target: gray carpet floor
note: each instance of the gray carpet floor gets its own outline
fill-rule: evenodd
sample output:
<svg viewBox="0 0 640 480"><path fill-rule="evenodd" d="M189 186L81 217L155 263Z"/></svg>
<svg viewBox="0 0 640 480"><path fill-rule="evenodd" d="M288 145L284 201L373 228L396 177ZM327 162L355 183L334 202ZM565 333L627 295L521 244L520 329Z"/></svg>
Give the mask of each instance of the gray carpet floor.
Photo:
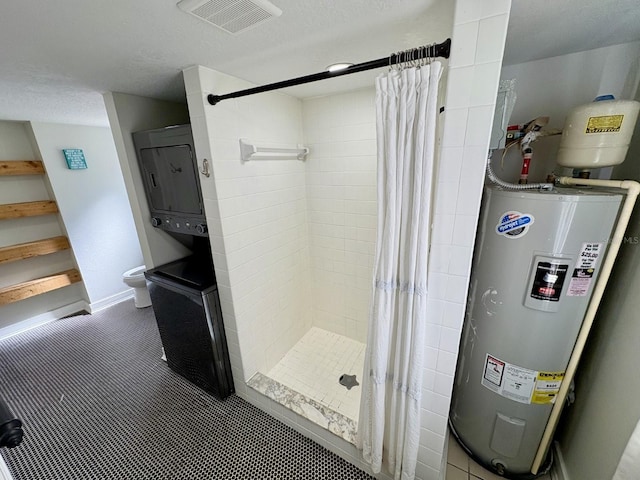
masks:
<svg viewBox="0 0 640 480"><path fill-rule="evenodd" d="M0 393L24 423L25 439L19 447L0 451L16 480L63 479L367 479L372 478L347 462L236 396L221 401L209 395L170 370L160 358L161 344L152 309L136 310L131 300L95 314L69 317L0 341Z"/></svg>

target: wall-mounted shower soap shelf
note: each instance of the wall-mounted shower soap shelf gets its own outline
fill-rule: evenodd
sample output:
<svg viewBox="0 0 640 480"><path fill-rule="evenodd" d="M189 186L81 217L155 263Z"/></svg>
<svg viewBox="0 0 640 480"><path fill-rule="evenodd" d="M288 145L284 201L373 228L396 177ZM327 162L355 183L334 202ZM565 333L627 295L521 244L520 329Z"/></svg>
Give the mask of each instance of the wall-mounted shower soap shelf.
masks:
<svg viewBox="0 0 640 480"><path fill-rule="evenodd" d="M310 149L306 147L292 148L266 147L257 146L248 142L247 140L239 139L242 162L253 160L288 160L295 159L305 161Z"/></svg>

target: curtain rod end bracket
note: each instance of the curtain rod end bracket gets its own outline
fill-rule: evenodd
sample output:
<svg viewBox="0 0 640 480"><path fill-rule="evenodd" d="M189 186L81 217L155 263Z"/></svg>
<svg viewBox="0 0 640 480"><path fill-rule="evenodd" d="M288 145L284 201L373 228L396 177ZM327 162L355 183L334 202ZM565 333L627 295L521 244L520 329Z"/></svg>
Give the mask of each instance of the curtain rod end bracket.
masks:
<svg viewBox="0 0 640 480"><path fill-rule="evenodd" d="M440 51L438 56L440 56L447 59L450 57L451 47L451 42L452 44L451 38L447 38L441 45L441 51Z"/></svg>
<svg viewBox="0 0 640 480"><path fill-rule="evenodd" d="M212 105L216 105L221 99L220 96L209 94L207 97L208 102Z"/></svg>

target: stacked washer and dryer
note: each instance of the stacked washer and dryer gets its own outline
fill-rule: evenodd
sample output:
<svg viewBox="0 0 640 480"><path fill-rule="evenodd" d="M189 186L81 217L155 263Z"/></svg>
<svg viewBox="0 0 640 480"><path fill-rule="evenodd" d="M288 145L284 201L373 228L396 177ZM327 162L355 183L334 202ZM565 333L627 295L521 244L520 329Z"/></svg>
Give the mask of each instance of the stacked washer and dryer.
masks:
<svg viewBox="0 0 640 480"><path fill-rule="evenodd" d="M485 187L476 243L466 312L460 347L449 421L454 436L471 457L499 475L515 479L530 479L548 471L551 459L549 446L587 335L640 188L636 182L601 181L562 177L555 185L490 185ZM640 107L639 102L608 100L579 107L568 116L557 161L559 165L583 171L620 164L624 160Z"/></svg>
<svg viewBox="0 0 640 480"><path fill-rule="evenodd" d="M147 270L144 274L149 283L149 292L168 365L173 370L206 391L223 399L232 393L234 389L221 309L213 265L193 139L190 125L178 125L164 128L134 133L133 138L140 170L151 216L149 220L154 227L177 239L194 253L190 256Z"/></svg>

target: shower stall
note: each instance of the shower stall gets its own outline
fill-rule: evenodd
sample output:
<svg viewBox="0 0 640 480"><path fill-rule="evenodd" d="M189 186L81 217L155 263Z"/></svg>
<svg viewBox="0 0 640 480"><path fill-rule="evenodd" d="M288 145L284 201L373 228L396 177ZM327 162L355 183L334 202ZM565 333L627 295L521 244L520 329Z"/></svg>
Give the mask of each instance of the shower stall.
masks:
<svg viewBox="0 0 640 480"><path fill-rule="evenodd" d="M192 67L184 72L195 145L201 172L206 158L210 169L200 179L236 394L251 401L258 398L256 391L351 443L355 443L370 302L377 221L375 97L374 87L304 100L275 92L227 100L213 106L204 104L203 100L216 84L215 91L232 91L250 86L240 80L202 67ZM242 158L241 145L255 145L256 154ZM297 157L306 147L310 150L304 161Z"/></svg>
<svg viewBox="0 0 640 480"><path fill-rule="evenodd" d="M377 220L377 152L374 71L369 88L302 100L276 92L250 96L212 95L210 91L234 91L252 86L232 77L198 66L184 71L188 102L201 174L201 184L236 393L251 401L262 402L256 391L355 445L372 290ZM426 57L448 54L450 41L417 50ZM391 59L386 57L380 65L387 66Z"/></svg>
<svg viewBox="0 0 640 480"><path fill-rule="evenodd" d="M376 233L376 152L374 92L372 88L349 93L302 101L302 123L305 145L311 150L305 162L294 160L269 161L269 168L298 168L298 187L305 196L299 199L297 222L299 249L297 259L302 267L295 277L301 294L296 305L305 328L297 330L297 338L289 338L283 342L277 358L268 360L249 380L249 386L353 443L357 426L372 280ZM287 204L281 204L282 215L286 214Z"/></svg>

